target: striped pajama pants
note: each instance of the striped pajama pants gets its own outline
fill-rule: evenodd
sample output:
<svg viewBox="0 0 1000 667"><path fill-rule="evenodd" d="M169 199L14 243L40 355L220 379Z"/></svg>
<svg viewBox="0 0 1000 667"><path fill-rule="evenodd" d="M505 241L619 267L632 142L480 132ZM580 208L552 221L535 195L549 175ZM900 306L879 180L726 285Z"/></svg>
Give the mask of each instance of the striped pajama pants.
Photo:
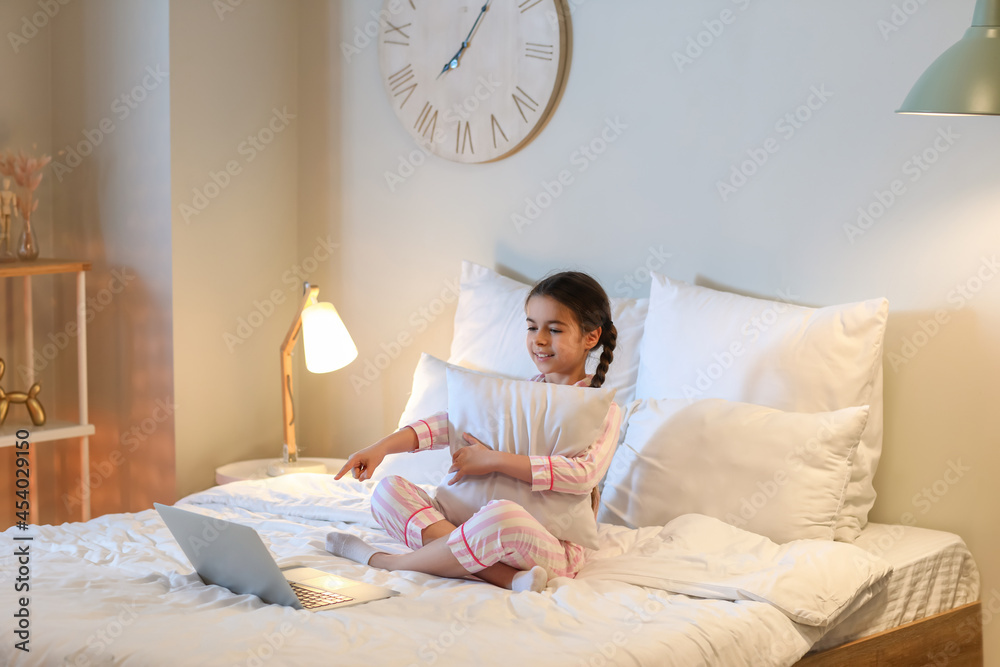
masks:
<svg viewBox="0 0 1000 667"><path fill-rule="evenodd" d="M447 545L463 567L472 574L496 563L504 563L521 571L537 565L543 567L550 578L561 576L574 577L584 563L584 548L573 543L558 540L521 506L510 500L494 500L482 508L463 524L459 525L447 538ZM430 525L447 519L440 507L426 492L402 477L390 475L376 485L371 501L373 518L389 535L413 549L423 546L422 531Z"/></svg>

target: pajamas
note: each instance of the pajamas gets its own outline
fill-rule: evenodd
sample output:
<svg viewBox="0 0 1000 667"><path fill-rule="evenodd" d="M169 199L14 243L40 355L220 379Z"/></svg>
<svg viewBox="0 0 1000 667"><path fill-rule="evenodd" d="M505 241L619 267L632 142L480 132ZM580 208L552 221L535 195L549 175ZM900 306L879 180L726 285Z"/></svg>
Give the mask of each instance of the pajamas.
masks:
<svg viewBox="0 0 1000 667"><path fill-rule="evenodd" d="M543 567L550 578L560 576L575 576L584 563L584 548L573 543L559 540L549 533L540 523L518 504L508 500L493 500L447 536L449 549L467 571L474 573L497 563L504 563L520 570L526 570L536 565ZM423 546L422 532L425 528L446 518L436 501L420 488L399 476L385 477L376 487L372 497L372 513L377 522L394 538L413 549Z"/></svg>
<svg viewBox="0 0 1000 667"><path fill-rule="evenodd" d="M518 504L507 500L494 500L482 508L447 538L449 548L465 569L473 573L499 562L524 571L538 564L547 571L549 577L575 575L583 565L585 550L581 545L559 540ZM621 412L617 405L612 404L614 412L608 428L591 447L575 457L551 456L531 456L531 491L591 494L608 468L617 441ZM446 519L439 504L421 489L401 477L393 476L384 479L377 485L372 498L372 513L377 522L393 537L414 550L423 545L422 532L428 526ZM409 425L418 436L417 450L442 448L449 445L447 412L442 412ZM590 386L588 376L577 385ZM544 382L544 374L531 379Z"/></svg>
<svg viewBox="0 0 1000 667"><path fill-rule="evenodd" d="M618 433L616 425L610 437L601 439L576 457L552 456L530 456L532 474L531 491L552 491L575 494L590 494L607 470L613 455ZM444 411L408 425L416 433L418 441L417 449L435 449L449 446L448 413ZM590 376L579 382L576 386L589 386ZM535 376L531 381L544 381L544 375Z"/></svg>

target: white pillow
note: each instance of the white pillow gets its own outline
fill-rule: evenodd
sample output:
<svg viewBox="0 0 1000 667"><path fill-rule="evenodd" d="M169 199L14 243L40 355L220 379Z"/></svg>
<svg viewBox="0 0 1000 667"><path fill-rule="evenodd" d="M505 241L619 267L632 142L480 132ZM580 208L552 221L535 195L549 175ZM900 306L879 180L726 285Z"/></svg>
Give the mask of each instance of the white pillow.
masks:
<svg viewBox="0 0 1000 667"><path fill-rule="evenodd" d="M423 352L415 369L409 398L397 425L402 428L422 418L447 410L448 402L446 374L445 369L448 363ZM416 484L438 485L452 464L451 453L447 448L394 454L388 455L373 473L371 478L375 483L388 476L398 475Z"/></svg>
<svg viewBox="0 0 1000 667"><path fill-rule="evenodd" d="M885 298L822 308L810 308L732 294L676 281L654 273L641 353L642 364L638 376L636 398L720 398L800 412L830 411L853 406L870 405L870 416L853 463L846 499L836 525L836 539L853 542L864 526L876 496L872 482L882 450L882 344L889 306Z"/></svg>
<svg viewBox="0 0 1000 667"><path fill-rule="evenodd" d="M870 413L867 406L820 413L793 413L751 404L709 399L689 403L686 399L638 400L628 409L626 434L611 463L603 492L600 520L632 527L663 525L681 515L691 513L707 515L781 543L799 539L833 539L835 523L842 506L853 456Z"/></svg>
<svg viewBox="0 0 1000 667"><path fill-rule="evenodd" d="M614 389L599 389L499 378L450 366L447 370L449 433L452 452L466 446L461 434L467 432L495 450L524 455L558 455L572 457L586 450L600 438L617 438L621 410L613 404ZM531 484L500 473L465 477L451 487L443 480L435 496L452 523L463 523L491 500L506 499L517 502L556 537L590 548L598 548L596 524L589 494L574 494L531 490Z"/></svg>
<svg viewBox="0 0 1000 667"><path fill-rule="evenodd" d="M472 262L463 261L459 295L449 362L511 377L531 378L539 373L527 353L524 304L531 287ZM619 389L615 401L626 406L634 397L636 380L639 369L639 349L649 299L609 298L613 320L618 333L614 356L603 387ZM599 351L588 360L587 372L592 374L599 357Z"/></svg>

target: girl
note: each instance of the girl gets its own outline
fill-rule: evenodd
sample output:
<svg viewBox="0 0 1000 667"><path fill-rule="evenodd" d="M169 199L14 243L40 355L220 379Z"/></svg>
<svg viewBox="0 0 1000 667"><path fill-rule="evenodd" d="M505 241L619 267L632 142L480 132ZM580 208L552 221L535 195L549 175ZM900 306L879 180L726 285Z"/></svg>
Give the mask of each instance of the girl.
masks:
<svg viewBox="0 0 1000 667"><path fill-rule="evenodd" d="M386 570L413 570L444 577L463 578L470 574L507 589L541 591L553 576L575 576L584 562L584 546L557 539L523 508L509 500L493 500L458 527L447 519L433 499L418 487L398 476L383 478L372 493L372 516L390 535L415 550L402 555L382 553L356 536L335 531L327 535L327 549L337 555ZM600 388L613 357L617 334L612 322L608 297L596 280L581 272L562 272L544 279L534 286L526 300L527 350L540 373L532 381ZM590 494L596 499L596 486L608 468L621 419L620 409L612 402L609 427L594 445L575 458L519 455L491 449L466 432L463 437L467 445L453 455L451 485L468 476L498 472L530 484L533 491ZM350 469L357 480L368 479L387 454L448 446L448 413L442 412L403 428L351 456L336 476L338 480ZM594 375L586 376L585 363L590 352L600 345L602 352Z"/></svg>

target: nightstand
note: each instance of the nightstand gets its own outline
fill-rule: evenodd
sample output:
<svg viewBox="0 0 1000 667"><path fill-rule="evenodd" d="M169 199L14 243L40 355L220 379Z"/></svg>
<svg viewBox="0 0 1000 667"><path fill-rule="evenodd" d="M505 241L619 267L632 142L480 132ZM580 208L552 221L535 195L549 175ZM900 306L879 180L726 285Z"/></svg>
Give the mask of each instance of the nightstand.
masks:
<svg viewBox="0 0 1000 667"><path fill-rule="evenodd" d="M239 481L253 479L265 479L269 477L267 473L267 464L275 460L275 458L250 460L231 463L216 468L215 482L219 485ZM343 458L321 458L309 457L310 460L320 461L326 465L328 474L336 474L348 460Z"/></svg>

